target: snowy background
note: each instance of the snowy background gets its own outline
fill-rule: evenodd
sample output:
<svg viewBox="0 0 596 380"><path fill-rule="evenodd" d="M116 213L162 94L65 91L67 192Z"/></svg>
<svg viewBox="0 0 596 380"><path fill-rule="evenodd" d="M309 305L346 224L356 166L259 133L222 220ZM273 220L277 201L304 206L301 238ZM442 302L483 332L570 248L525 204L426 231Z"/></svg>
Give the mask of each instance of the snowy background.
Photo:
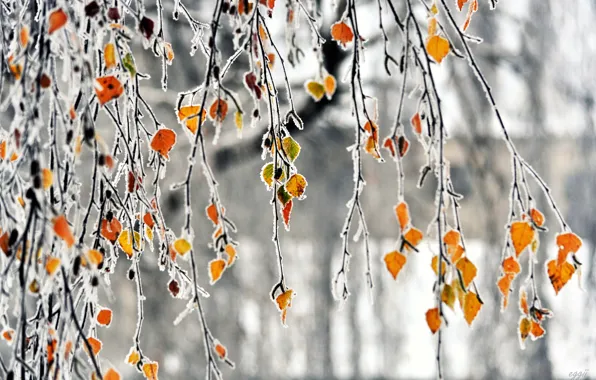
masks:
<svg viewBox="0 0 596 380"><path fill-rule="evenodd" d="M396 282L387 274L381 257L392 248L398 232L393 209L396 199L395 167L390 163L380 164L365 156L364 204L371 234L375 288L371 299L364 280L363 250L356 250L349 271L352 296L344 306L334 301L329 289L341 255L339 235L352 189L352 162L346 148L353 140L353 122L349 113L348 84L340 83L335 99L315 105L303 90L302 82L315 76L314 53L306 49L306 58L289 72L298 109L305 122L305 131L293 135L303 148L298 164L308 180L307 199L294 206L291 232L281 234L287 282L298 293L288 314L288 328L283 328L268 292L276 281L277 265L271 238L270 194L259 179L262 123L254 129L246 128L240 141L230 119L225 123L219 145L207 147L227 215L239 226L239 260L215 287L209 287L206 267L214 252L206 245L213 230L203 215L209 199L202 172L195 176L193 207L200 281L212 295L204 301L208 322L215 336L227 347L237 369L223 368L225 379L363 379L434 378L436 340L427 327L423 314L434 305L432 289L434 276L429 264L436 247L424 240L419 253L411 255ZM523 156L544 176L571 227L586 243L578 255L584 264L581 282L576 275L557 297L542 269L537 281L544 306L554 310L555 317L545 323L546 337L520 350L516 332L519 315L516 291L512 294L510 307L501 314L496 280L508 209L508 189L511 181L510 158L491 110L467 63L451 55L434 72L438 76L450 139L446 147L456 191L465 195L461 210L469 257L478 267L478 289L485 305L470 329L459 311L446 313L449 325L444 334L443 355L445 377L455 379L531 379L569 378L571 372L581 372L596 378L596 271L589 265L594 261L596 168L595 90L596 33L593 27L596 3L589 0L500 0L496 11L489 12L487 1L482 0L469 32L484 39L482 45L472 45L478 61L494 91L507 126ZM160 379L202 379L205 370L202 337L196 316L189 317L174 328L173 321L186 305L168 295L168 275L157 270L155 252L145 252L141 263L145 294L145 319L141 343L145 354L160 363ZM160 90L160 62L148 52L136 53L138 69L153 76L140 85L165 126L179 130L174 111L176 94L200 84L204 73L204 58L187 54L191 33L185 23L171 21L171 3L166 2L166 39L171 40L176 57L170 72L168 92ZM393 122L401 81L397 68L389 79L384 72L375 1L357 1L365 37L369 40L363 71L367 92L379 98L381 136L387 135ZM114 309L115 324L99 333L104 345L102 357L117 366L128 380L138 375L123 362L132 342L136 320L136 285L125 278L129 263L123 254L112 279L116 302L102 301ZM412 137L412 147L405 160L406 194L414 224L424 231L433 218L435 184L430 178L420 190L415 185L425 155ZM537 199L551 231L542 234L538 268L555 255L554 239L558 226L544 198ZM162 197L167 222L174 231L179 231L184 217L183 192L171 192ZM181 137L168 166L166 184L182 180L190 144ZM349 64L348 55L329 42L324 48L328 70L341 80ZM284 52L284 7L278 6L270 24ZM322 31L326 37L331 25L340 15L324 1ZM249 100L241 84L244 70L227 74L227 85ZM199 19L208 22L213 2L199 2L194 8ZM390 28L390 50L398 57L402 36ZM406 103L404 124L413 112L415 98ZM231 31L222 28L220 41L231 41ZM221 42L224 57L232 53L231 43ZM513 283L516 290L528 274L524 271ZM302 29L305 49L309 33L305 23ZM403 15L403 1L393 1ZM208 126L205 132L210 143L213 130ZM246 67L242 57L237 67ZM521 265L527 270L527 255ZM155 16L155 6L147 14Z"/></svg>

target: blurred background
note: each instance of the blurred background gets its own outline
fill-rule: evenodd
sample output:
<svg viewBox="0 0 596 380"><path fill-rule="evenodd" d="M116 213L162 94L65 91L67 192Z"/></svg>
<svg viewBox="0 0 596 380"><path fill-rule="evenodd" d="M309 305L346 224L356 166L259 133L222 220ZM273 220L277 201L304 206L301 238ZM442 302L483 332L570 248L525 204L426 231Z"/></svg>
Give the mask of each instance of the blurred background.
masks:
<svg viewBox="0 0 596 380"><path fill-rule="evenodd" d="M371 300L364 278L364 248L355 243L349 278L352 295L343 306L333 300L330 290L331 278L339 268L341 230L352 191L352 160L345 148L354 142L348 83L342 83L351 58L331 41L324 45L325 68L338 79L338 90L332 101L313 102L304 91L303 82L315 78L317 67L306 22L302 20L298 41L307 56L288 71L298 111L305 124L304 131L291 131L303 149L296 164L309 181L305 200L294 205L290 233L280 230L287 282L297 293L288 315L288 329L281 326L279 314L268 295L277 278L277 266L272 239L271 195L258 177L262 165L260 144L266 121L245 130L240 140L231 119L225 122L218 146L210 145L214 130L209 122L205 129L208 153L228 216L238 225L239 260L214 287L208 286L207 263L215 256L208 245L213 228L203 215L210 198L201 170L195 172L193 188L194 231L200 282L212 295L203 302L211 332L227 347L236 370L222 366L225 379L371 379L434 378L436 339L429 331L423 314L434 305L430 261L436 248L424 240L419 253L413 254L395 282L386 271L382 259L399 235L393 209L396 202L396 172L391 160L381 165L368 155L364 159L364 205L371 236L375 288ZM559 232L552 211L537 187L533 188L551 231L541 235L538 284L544 307L554 310L555 317L545 323L546 337L520 348L516 332L519 315L516 290L507 311L500 312L500 297L496 284L508 209L508 193L511 180L510 157L484 94L466 62L451 55L435 69L450 137L445 149L456 191L464 195L461 211L469 258L478 266L478 286L485 305L470 329L459 311L446 313L449 324L443 336L444 376L454 379L536 379L569 378L572 371L596 378L596 275L590 265L594 258L596 169L595 91L596 33L592 23L596 16L596 2L589 0L564 1L550 0L501 0L494 11L482 0L468 32L485 40L472 46L479 64L492 87L507 126L520 152L548 183L571 228L585 240L578 257L584 264L580 283L576 275L557 297L544 271L544 263L555 255L554 235ZM141 343L144 353L160 363L161 379L203 379L205 368L201 328L195 314L174 326L173 321L186 305L168 295L168 274L158 270L156 252L146 252L141 263L145 295L145 318ZM135 54L139 71L152 75L140 88L162 122L171 129L181 130L174 113L177 92L195 88L203 80L205 61L201 55L189 56L192 33L187 23L170 19L174 2L165 2L166 40L171 41L176 56L169 72L168 92L160 90L160 60L139 45ZM379 34L377 0L357 1L362 33L368 40L363 72L366 92L378 98L381 138L389 134L394 121L402 77L396 67L388 78L383 67L383 43ZM98 332L104 344L103 359L117 365L126 379L136 379L133 368L123 362L132 342L137 313L135 284L126 279L129 261L121 254L116 274L112 279L116 302L101 301L114 309L115 324ZM425 232L435 213L434 198L436 182L430 177L421 189L416 188L419 169L425 163L424 151L411 134L411 148L405 159L406 193L414 224ZM180 138L167 169L165 185L183 180L190 146L186 138ZM183 192L164 192L162 202L170 228L180 232L184 215ZM246 106L251 102L242 82L248 59L243 55L225 78L227 86L237 91ZM284 4L279 1L269 25L282 52L286 52ZM342 16L343 5L336 10L323 1L321 32L328 39L330 25ZM214 2L186 2L200 21L209 22ZM392 55L399 57L402 37L385 14ZM232 54L232 33L225 20L218 42L224 57ZM403 122L409 135L408 121L416 103L416 97L406 100ZM517 289L527 275L527 256L523 256L523 272L512 285ZM405 1L394 1L399 13L404 16ZM155 19L156 7L147 6L147 14ZM281 67L277 64L278 84L283 82ZM416 9L419 21L426 16L422 9ZM456 12L460 23L466 15Z"/></svg>

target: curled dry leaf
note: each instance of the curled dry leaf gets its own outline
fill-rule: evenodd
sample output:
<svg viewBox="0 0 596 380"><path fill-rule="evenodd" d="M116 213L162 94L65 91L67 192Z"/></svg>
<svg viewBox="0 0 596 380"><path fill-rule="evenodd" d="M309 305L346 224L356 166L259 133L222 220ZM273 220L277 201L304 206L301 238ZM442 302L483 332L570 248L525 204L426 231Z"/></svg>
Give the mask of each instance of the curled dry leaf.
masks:
<svg viewBox="0 0 596 380"><path fill-rule="evenodd" d="M219 223L219 214L216 206L213 203L206 207L206 214L211 221L216 227Z"/></svg>
<svg viewBox="0 0 596 380"><path fill-rule="evenodd" d="M291 307L292 298L294 297L294 291L291 289L287 289L286 291L277 296L275 300L277 305L278 310L281 312L281 320L283 325L286 326L287 309Z"/></svg>

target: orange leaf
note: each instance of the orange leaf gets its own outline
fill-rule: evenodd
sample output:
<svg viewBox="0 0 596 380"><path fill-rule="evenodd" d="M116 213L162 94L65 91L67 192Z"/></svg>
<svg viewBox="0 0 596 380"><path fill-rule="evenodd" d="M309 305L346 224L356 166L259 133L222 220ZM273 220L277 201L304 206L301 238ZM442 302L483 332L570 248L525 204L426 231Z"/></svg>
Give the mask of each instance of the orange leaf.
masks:
<svg viewBox="0 0 596 380"><path fill-rule="evenodd" d="M93 337L88 337L87 339L92 349L93 355L96 356L98 355L102 348L102 342L99 340Z"/></svg>
<svg viewBox="0 0 596 380"><path fill-rule="evenodd" d="M530 333L533 339L534 340L540 338L544 336L545 331L540 324L532 320L531 325Z"/></svg>
<svg viewBox="0 0 596 380"><path fill-rule="evenodd" d="M447 250L450 256L452 263L457 263L461 258L465 252L465 251L462 245L457 245L456 247L450 246L449 246Z"/></svg>
<svg viewBox="0 0 596 380"><path fill-rule="evenodd" d="M216 227L219 223L219 215L217 209L217 208L214 204L210 204L206 209L206 213L208 217L212 222Z"/></svg>
<svg viewBox="0 0 596 380"><path fill-rule="evenodd" d="M396 156L396 152L394 142L392 138L390 137L386 137L383 142L383 147L389 150L392 157L394 157Z"/></svg>
<svg viewBox="0 0 596 380"><path fill-rule="evenodd" d="M512 256L509 257L503 260L502 264L503 270L506 273L515 274L520 273L521 269L520 265L516 259Z"/></svg>
<svg viewBox="0 0 596 380"><path fill-rule="evenodd" d="M387 269L395 280L406 262L406 256L397 251L393 251L385 255L384 259Z"/></svg>
<svg viewBox="0 0 596 380"><path fill-rule="evenodd" d="M552 260L547 263L547 273L554 289L556 294L560 291L571 278L575 271L575 267L570 263L565 261L562 265L557 265L557 260Z"/></svg>
<svg viewBox="0 0 596 380"><path fill-rule="evenodd" d="M96 317L96 319L99 325L105 326L109 326L111 324L112 318L112 310L111 310L107 308L102 308L98 313Z"/></svg>
<svg viewBox="0 0 596 380"><path fill-rule="evenodd" d="M332 25L331 30L331 35L333 40L337 42L345 49L350 42L354 39L354 34L351 27L342 21L338 21Z"/></svg>
<svg viewBox="0 0 596 380"><path fill-rule="evenodd" d="M112 217L111 221L106 220L108 219L103 219L101 225L101 229L100 234L106 239L113 243L117 240L119 235L122 230L122 226L120 222L114 217Z"/></svg>
<svg viewBox="0 0 596 380"><path fill-rule="evenodd" d="M457 4L459 11L461 11L463 7L469 0L457 0Z"/></svg>
<svg viewBox="0 0 596 380"><path fill-rule="evenodd" d="M199 125L199 114L200 106L183 106L178 111L178 118L179 122L185 122L187 128L194 134L197 132ZM207 114L205 110L200 111L201 117L201 124L205 121Z"/></svg>
<svg viewBox="0 0 596 380"><path fill-rule="evenodd" d="M277 296L275 300L279 311L281 311L281 316L282 324L286 327L286 322L287 310L291 305L292 298L294 297L294 291L291 289L287 289L286 291Z"/></svg>
<svg viewBox="0 0 596 380"><path fill-rule="evenodd" d="M225 359L227 355L227 351L225 347L220 343L218 342L215 346L215 350L218 355L219 355L220 359Z"/></svg>
<svg viewBox="0 0 596 380"><path fill-rule="evenodd" d="M20 30L19 37L19 42L21 46L23 48L27 46L29 39L29 29L27 26L23 26Z"/></svg>
<svg viewBox="0 0 596 380"><path fill-rule="evenodd" d="M508 302L511 284L514 278L514 274L508 273L506 273L498 280L497 285L503 297L502 298L503 301L502 306L502 310L503 310L508 306Z"/></svg>
<svg viewBox="0 0 596 380"><path fill-rule="evenodd" d="M420 115L421 114L417 113L413 115L410 121L414 131L417 134L421 134L422 132L421 120Z"/></svg>
<svg viewBox="0 0 596 380"><path fill-rule="evenodd" d="M98 266L102 261L103 263L103 255L100 251L92 249L91 249L87 251L85 256L88 261L92 264L96 266Z"/></svg>
<svg viewBox="0 0 596 380"><path fill-rule="evenodd" d="M435 17L433 17L429 19L428 26L428 37L436 35L437 27L437 21Z"/></svg>
<svg viewBox="0 0 596 380"><path fill-rule="evenodd" d="M418 229L414 227L410 227L406 233L404 235L404 239L410 244L415 247L419 244L423 237L423 236L422 232ZM406 250L410 250L411 248L407 243L405 246Z"/></svg>
<svg viewBox="0 0 596 380"><path fill-rule="evenodd" d="M152 229L155 223L151 213L147 212L146 212L143 217L143 221L148 227Z"/></svg>
<svg viewBox="0 0 596 380"><path fill-rule="evenodd" d="M147 380L158 380L158 369L159 367L158 362L149 362L144 364L143 364L142 368L143 374Z"/></svg>
<svg viewBox="0 0 596 380"><path fill-rule="evenodd" d="M443 238L443 241L445 245L450 246L456 246L459 244L460 240L460 234L457 230L451 229L450 231L446 232Z"/></svg>
<svg viewBox="0 0 596 380"><path fill-rule="evenodd" d="M539 227L540 227L544 224L545 218L544 220L544 215L538 210L534 208L533 207L530 211L530 216L534 223Z"/></svg>
<svg viewBox="0 0 596 380"><path fill-rule="evenodd" d="M51 170L47 168L42 168L41 171L42 186L44 190L47 190L52 186L53 182L53 174Z"/></svg>
<svg viewBox="0 0 596 380"><path fill-rule="evenodd" d="M54 218L53 227L55 234L59 237L64 240L69 248L73 246L75 242L75 239L73 235L67 220L64 214Z"/></svg>
<svg viewBox="0 0 596 380"><path fill-rule="evenodd" d="M6 341L10 343L12 342L14 335L15 332L14 329L4 329L1 334L2 338Z"/></svg>
<svg viewBox="0 0 596 380"><path fill-rule="evenodd" d="M121 380L121 376L120 373L113 368L111 368L104 374L103 379L104 380Z"/></svg>
<svg viewBox="0 0 596 380"><path fill-rule="evenodd" d="M406 203L404 202L400 202L399 204L395 206L395 213L401 229L403 231L410 221L408 207Z"/></svg>
<svg viewBox="0 0 596 380"><path fill-rule="evenodd" d="M140 361L140 355L132 346L131 348L128 355L127 356L125 362L134 366Z"/></svg>
<svg viewBox="0 0 596 380"><path fill-rule="evenodd" d="M513 222L510 228L510 232L511 240L515 250L517 256L519 257L520 253L534 240L534 236L535 232L531 225L527 222L523 221Z"/></svg>
<svg viewBox="0 0 596 380"><path fill-rule="evenodd" d="M209 272L210 284L212 285L216 283L221 277L223 272L226 268L227 264L225 260L221 259L215 259L209 262Z"/></svg>
<svg viewBox="0 0 596 380"><path fill-rule="evenodd" d="M68 19L67 14L60 8L51 12L48 18L48 23L49 27L48 30L48 34L51 34L63 27L66 23Z"/></svg>
<svg viewBox="0 0 596 380"><path fill-rule="evenodd" d="M336 90L336 80L334 76L330 74L329 74L325 76L324 81L324 85L326 97L327 97L330 101Z"/></svg>
<svg viewBox="0 0 596 380"><path fill-rule="evenodd" d="M235 261L237 253L235 247L231 244L227 244L225 248L225 251L228 256L227 265L228 267L232 265Z"/></svg>
<svg viewBox="0 0 596 380"><path fill-rule="evenodd" d="M448 55L450 49L450 45L448 40L441 36L437 35L431 37L427 40L426 49L428 53L437 63L441 63L444 58Z"/></svg>
<svg viewBox="0 0 596 380"><path fill-rule="evenodd" d="M222 99L216 99L212 104L209 109L209 115L212 120L219 122L223 122L227 114L228 110L228 105L226 101Z"/></svg>
<svg viewBox="0 0 596 380"><path fill-rule="evenodd" d="M526 315L529 314L529 310L527 300L527 292L524 290L526 289L521 288L520 291L520 311L524 314Z"/></svg>
<svg viewBox="0 0 596 380"><path fill-rule="evenodd" d="M61 263L60 259L56 257L48 257L45 268L49 276L53 275L59 267Z"/></svg>
<svg viewBox="0 0 596 380"><path fill-rule="evenodd" d="M96 84L95 91L99 101L100 105L103 105L114 99L115 99L121 96L124 90L124 89L119 80L113 75L108 76L100 77L96 79Z"/></svg>
<svg viewBox="0 0 596 380"><path fill-rule="evenodd" d="M166 128L160 128L153 137L151 141L151 148L161 154L165 159L169 159L168 154L175 144L176 142L176 134L173 130Z"/></svg>
<svg viewBox="0 0 596 380"><path fill-rule="evenodd" d="M439 314L439 310L436 306L436 308L429 309L426 313L426 320L429 327L432 333L435 334L439 329L441 325L441 319Z"/></svg>
<svg viewBox="0 0 596 380"><path fill-rule="evenodd" d="M365 151L379 161L381 158L379 151L378 142L371 136L370 135L367 139L365 147Z"/></svg>
<svg viewBox="0 0 596 380"><path fill-rule="evenodd" d="M477 315L482 305L482 304L476 293L470 291L465 295L464 306L464 317L467 322L470 326Z"/></svg>
<svg viewBox="0 0 596 380"><path fill-rule="evenodd" d="M571 232L561 234L557 235L556 239L556 243L559 249L557 264L560 265L565 261L569 253L575 253L579 250L582 245L582 240L575 234Z"/></svg>
<svg viewBox="0 0 596 380"><path fill-rule="evenodd" d="M464 284L466 289L475 277L477 273L477 269L473 263L466 257L465 257L458 261L456 267L461 272Z"/></svg>

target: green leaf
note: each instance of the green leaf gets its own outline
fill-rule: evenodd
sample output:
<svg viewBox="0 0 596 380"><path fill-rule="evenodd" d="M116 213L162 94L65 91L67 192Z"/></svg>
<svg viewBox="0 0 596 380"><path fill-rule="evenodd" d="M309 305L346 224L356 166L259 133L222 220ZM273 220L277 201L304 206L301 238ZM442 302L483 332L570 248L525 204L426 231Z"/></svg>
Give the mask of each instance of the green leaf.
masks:
<svg viewBox="0 0 596 380"><path fill-rule="evenodd" d="M135 61L133 56L131 53L127 53L123 59L122 64L123 62L123 65L129 72L132 77L134 77L137 73Z"/></svg>
<svg viewBox="0 0 596 380"><path fill-rule="evenodd" d="M286 154L286 155L291 162L293 162L298 156L300 152L301 148L299 144L290 136L283 138L282 145L283 149Z"/></svg>
<svg viewBox="0 0 596 380"><path fill-rule="evenodd" d="M264 165L261 171L261 180L266 184L268 188L272 188L274 170L274 166L273 162L271 162Z"/></svg>
<svg viewBox="0 0 596 380"><path fill-rule="evenodd" d="M286 190L284 186L282 186L278 189L277 194L278 199L283 206L284 206L292 199L292 195L289 194Z"/></svg>

